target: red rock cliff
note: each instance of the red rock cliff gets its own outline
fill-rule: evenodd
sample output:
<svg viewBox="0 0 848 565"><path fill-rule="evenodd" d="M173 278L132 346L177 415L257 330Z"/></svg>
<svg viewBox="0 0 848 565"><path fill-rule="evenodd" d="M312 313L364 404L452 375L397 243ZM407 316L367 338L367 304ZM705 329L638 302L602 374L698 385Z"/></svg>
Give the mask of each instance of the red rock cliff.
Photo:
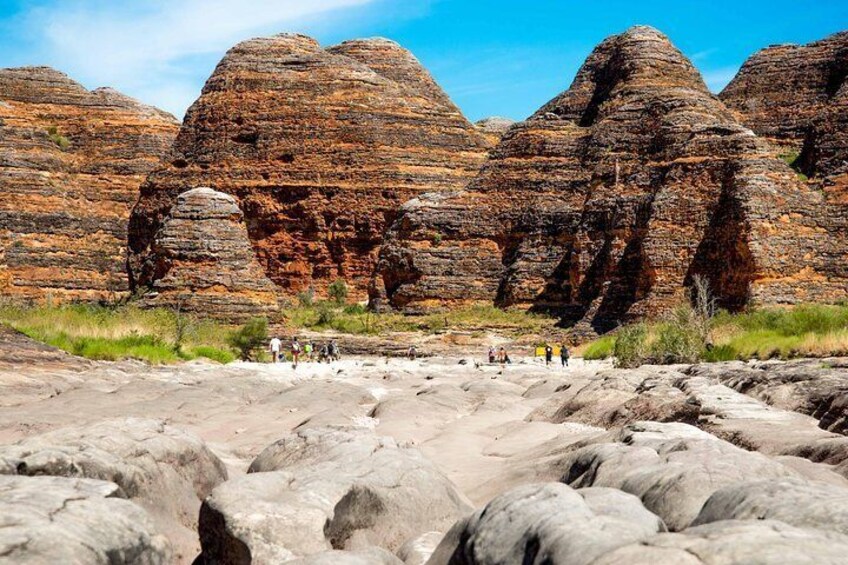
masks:
<svg viewBox="0 0 848 565"><path fill-rule="evenodd" d="M154 235L178 194L194 186L206 186L236 196L244 213L251 242L268 277L288 296L313 286L319 293L336 278L346 279L356 297L364 296L386 228L393 221L402 202L425 191L457 190L467 184L487 156L487 141L467 121L410 53L390 41L379 39L347 42L327 50L302 35L284 35L242 42L227 53L188 112L168 164L150 175L134 211L130 236L131 268L136 286L151 286L156 271L148 253Z"/></svg>
<svg viewBox="0 0 848 565"><path fill-rule="evenodd" d="M94 300L112 297L128 289L126 271L127 222L141 183L168 150L180 125L171 115L139 103L111 89L98 89L90 92L61 73L46 67L0 69L0 295L25 299Z"/></svg>

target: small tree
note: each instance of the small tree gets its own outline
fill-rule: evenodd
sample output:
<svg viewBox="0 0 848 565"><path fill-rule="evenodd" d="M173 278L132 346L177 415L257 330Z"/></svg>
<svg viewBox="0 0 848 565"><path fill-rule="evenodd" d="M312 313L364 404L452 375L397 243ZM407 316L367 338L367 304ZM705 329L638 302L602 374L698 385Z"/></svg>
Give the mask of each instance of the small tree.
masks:
<svg viewBox="0 0 848 565"><path fill-rule="evenodd" d="M184 341L193 328L193 319L184 313L184 300L179 300L174 309L174 350L176 354L181 355Z"/></svg>
<svg viewBox="0 0 848 565"><path fill-rule="evenodd" d="M348 287L342 279L338 279L329 285L328 290L328 294L335 303L341 305L346 301L348 294Z"/></svg>
<svg viewBox="0 0 848 565"><path fill-rule="evenodd" d="M228 337L228 343L238 351L240 359L244 361L249 361L254 359L254 355L268 340L268 324L266 318L253 318L238 329L232 332Z"/></svg>
<svg viewBox="0 0 848 565"><path fill-rule="evenodd" d="M690 290L694 313L694 320L702 347L706 348L710 340L710 331L711 321L716 312L716 300L711 291L708 280L704 277L700 275L695 275L692 280L692 286Z"/></svg>

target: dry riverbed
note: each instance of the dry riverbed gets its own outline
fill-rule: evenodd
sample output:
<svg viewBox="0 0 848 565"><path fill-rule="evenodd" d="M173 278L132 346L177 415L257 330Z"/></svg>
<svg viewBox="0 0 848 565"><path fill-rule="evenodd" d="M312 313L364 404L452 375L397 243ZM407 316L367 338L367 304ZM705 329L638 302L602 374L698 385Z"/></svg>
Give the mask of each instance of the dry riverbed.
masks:
<svg viewBox="0 0 848 565"><path fill-rule="evenodd" d="M848 553L848 363L840 359L747 364L737 363L616 370L606 363L575 361L566 369L526 358L504 368L469 358L390 359L352 358L329 364L276 365L236 363L224 366L203 362L153 368L138 362L92 362L61 354L14 335L0 335L0 489L0 562L105 561L152 563L206 563L477 563L840 563Z"/></svg>

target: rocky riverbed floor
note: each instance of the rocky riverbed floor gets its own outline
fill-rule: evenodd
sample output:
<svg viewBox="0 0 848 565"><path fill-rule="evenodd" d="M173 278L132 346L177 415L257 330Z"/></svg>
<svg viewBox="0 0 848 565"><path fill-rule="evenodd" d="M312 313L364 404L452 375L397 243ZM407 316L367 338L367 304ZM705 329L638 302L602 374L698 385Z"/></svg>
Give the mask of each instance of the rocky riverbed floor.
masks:
<svg viewBox="0 0 848 565"><path fill-rule="evenodd" d="M0 563L383 563L387 564L846 563L848 543L848 358L613 369L609 364L574 359L571 367L545 367L541 360L521 359L504 368L461 356L408 360L359 357L328 364L229 364L194 363L154 367L136 362L93 362L65 355L13 334L1 334L0 353Z"/></svg>

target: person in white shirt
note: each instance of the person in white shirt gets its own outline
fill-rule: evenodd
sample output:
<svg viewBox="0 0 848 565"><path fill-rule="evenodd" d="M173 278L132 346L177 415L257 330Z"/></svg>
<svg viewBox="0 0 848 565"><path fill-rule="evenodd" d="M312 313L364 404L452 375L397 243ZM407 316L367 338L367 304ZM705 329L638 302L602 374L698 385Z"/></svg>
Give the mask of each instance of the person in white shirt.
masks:
<svg viewBox="0 0 848 565"><path fill-rule="evenodd" d="M275 337L270 340L270 349L273 359L273 363L277 363L279 360L282 343L281 340Z"/></svg>

